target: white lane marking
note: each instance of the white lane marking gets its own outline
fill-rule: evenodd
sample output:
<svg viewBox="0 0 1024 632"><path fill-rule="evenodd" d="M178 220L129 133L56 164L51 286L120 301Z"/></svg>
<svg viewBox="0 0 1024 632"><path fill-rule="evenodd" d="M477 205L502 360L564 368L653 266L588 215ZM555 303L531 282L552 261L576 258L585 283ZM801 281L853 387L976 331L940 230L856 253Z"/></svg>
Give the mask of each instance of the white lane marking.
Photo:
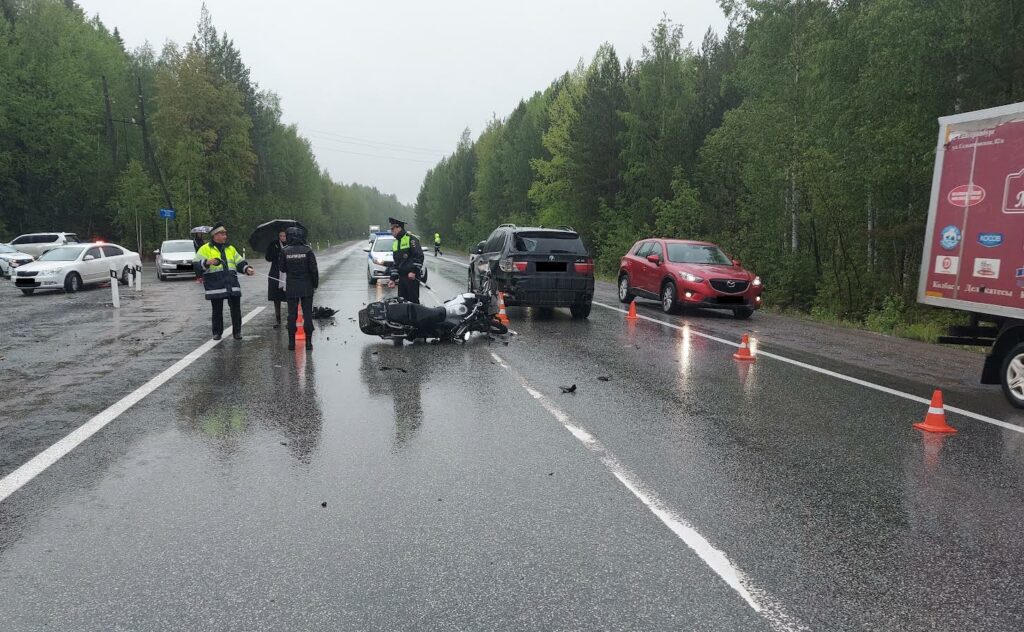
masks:
<svg viewBox="0 0 1024 632"><path fill-rule="evenodd" d="M702 535L687 522L674 513L652 492L648 490L588 431L576 424L547 397L532 387L524 377L495 352L490 353L495 362L512 375L515 380L579 441L602 462L615 478L639 500L692 550L697 554L704 563L745 600L752 609L766 619L774 630L789 632L809 629L785 613L778 603L763 591L755 588L745 574L736 567L722 551L716 548Z"/></svg>
<svg viewBox="0 0 1024 632"><path fill-rule="evenodd" d="M776 360L838 379L909 400L917 403L930 404L931 399L914 395L901 391L803 362L773 353L759 350L757 356ZM1024 427L981 414L957 407L946 405L945 410L972 419L1024 434ZM688 332L694 335L733 347L740 348L741 344L715 336L697 331L691 327ZM682 331L683 327L649 316L638 314L639 318L667 327ZM600 302L594 300L593 304L613 311L627 314L627 310ZM446 261L469 268L467 264L441 257Z"/></svg>
<svg viewBox="0 0 1024 632"><path fill-rule="evenodd" d="M776 360L851 383L923 404L930 404L930 399L914 395L888 387L833 371L773 353L760 350L755 355ZM1024 434L1024 427L1013 424L981 414L960 408L946 405L945 410L979 421ZM697 331L690 327L688 332L693 335L738 348L741 344ZM667 327L683 331L683 327L655 318L639 314L639 318ZM627 314L627 310L595 301L593 304L614 311Z"/></svg>
<svg viewBox="0 0 1024 632"><path fill-rule="evenodd" d="M98 414L57 442L0 480L0 503L107 425L127 410L153 392L201 357L211 349L227 339L234 332L232 327L225 330L222 340L209 340L185 356L131 393ZM266 308L258 307L247 314L241 321L244 325Z"/></svg>

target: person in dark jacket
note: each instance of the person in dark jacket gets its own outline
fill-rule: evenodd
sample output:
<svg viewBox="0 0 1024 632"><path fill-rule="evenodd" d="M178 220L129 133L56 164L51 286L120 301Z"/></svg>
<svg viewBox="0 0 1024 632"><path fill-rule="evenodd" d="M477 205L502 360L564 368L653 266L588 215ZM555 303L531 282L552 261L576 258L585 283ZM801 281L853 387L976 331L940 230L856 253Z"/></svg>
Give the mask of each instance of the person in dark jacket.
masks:
<svg viewBox="0 0 1024 632"><path fill-rule="evenodd" d="M279 269L286 274L286 290L288 313L287 327L289 336L289 349L294 350L298 311L300 302L304 319L304 329L306 336L306 349L312 350L312 334L314 330L313 317L313 294L319 283L318 267L314 252L305 242L303 229L296 227L291 227L286 230L287 245L283 248L279 260Z"/></svg>
<svg viewBox="0 0 1024 632"><path fill-rule="evenodd" d="M420 279L423 270L424 256L419 238L405 231L405 222L394 218L389 218L392 235L396 238L393 243L393 264L390 270L390 275L389 287L398 287L398 296L414 303L419 303Z"/></svg>
<svg viewBox="0 0 1024 632"><path fill-rule="evenodd" d="M273 327L276 329L280 328L282 320L281 309L281 303L287 300L285 291L281 289L279 279L281 271L280 264L280 257L282 250L286 243L286 232L283 230L279 232L277 241L271 243L265 254L265 260L271 263L268 280L267 301L273 301L276 321Z"/></svg>
<svg viewBox="0 0 1024 632"><path fill-rule="evenodd" d="M220 340L223 332L223 305L225 298L229 303L234 339L242 340L241 325L241 311L240 307L241 289L238 278L239 273L251 276L256 272L233 246L227 243L227 230L221 223L217 223L210 231L210 242L202 246L196 253L193 266L202 276L206 298L211 301L213 340Z"/></svg>

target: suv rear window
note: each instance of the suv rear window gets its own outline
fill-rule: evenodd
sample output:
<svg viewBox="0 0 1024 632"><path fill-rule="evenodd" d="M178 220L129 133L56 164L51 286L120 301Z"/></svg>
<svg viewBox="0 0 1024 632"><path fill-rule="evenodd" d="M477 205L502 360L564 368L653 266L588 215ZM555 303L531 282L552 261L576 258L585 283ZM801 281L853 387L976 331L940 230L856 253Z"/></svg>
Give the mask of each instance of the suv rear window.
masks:
<svg viewBox="0 0 1024 632"><path fill-rule="evenodd" d="M578 234L563 232L536 232L521 232L515 234L514 249L519 252L536 253L558 253L580 255L588 255L587 251Z"/></svg>
<svg viewBox="0 0 1024 632"><path fill-rule="evenodd" d="M68 243L80 243L80 239L75 234L67 233L66 235L65 233L65 238Z"/></svg>

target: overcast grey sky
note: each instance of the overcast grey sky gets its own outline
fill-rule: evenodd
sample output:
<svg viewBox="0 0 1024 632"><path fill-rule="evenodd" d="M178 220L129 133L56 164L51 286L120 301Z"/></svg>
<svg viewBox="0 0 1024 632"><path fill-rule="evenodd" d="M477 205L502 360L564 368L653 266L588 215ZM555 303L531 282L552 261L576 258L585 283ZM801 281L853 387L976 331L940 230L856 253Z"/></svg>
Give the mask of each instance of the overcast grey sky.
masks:
<svg viewBox="0 0 1024 632"><path fill-rule="evenodd" d="M506 117L521 99L544 87L583 58L588 61L602 42L612 42L622 60L638 55L663 12L684 27L686 39L698 44L709 26L721 34L727 22L715 0L633 0L610 3L581 0L495 2L484 0L291 0L206 0L216 28L233 39L259 85L280 95L286 123L295 123L313 145L319 163L338 181L371 185L413 203L426 170L455 145L463 129L469 127L475 139L491 116ZM118 28L130 49L149 41L158 52L167 39L181 44L192 38L203 0L77 0L88 14L98 14L108 28Z"/></svg>

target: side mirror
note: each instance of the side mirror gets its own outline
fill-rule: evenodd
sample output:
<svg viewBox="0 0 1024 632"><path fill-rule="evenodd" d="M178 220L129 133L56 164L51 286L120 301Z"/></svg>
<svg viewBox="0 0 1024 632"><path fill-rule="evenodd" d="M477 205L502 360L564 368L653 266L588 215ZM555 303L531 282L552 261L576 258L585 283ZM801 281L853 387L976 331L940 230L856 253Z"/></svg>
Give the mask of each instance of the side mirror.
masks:
<svg viewBox="0 0 1024 632"><path fill-rule="evenodd" d="M371 249L369 245L365 246L361 249L365 252L370 252Z"/></svg>
<svg viewBox="0 0 1024 632"><path fill-rule="evenodd" d="M651 263L655 264L656 265L660 265L661 261L661 259L659 255L652 254L647 256L647 260Z"/></svg>
<svg viewBox="0 0 1024 632"><path fill-rule="evenodd" d="M158 255L160 254L160 250L158 249L153 251L153 254Z"/></svg>
<svg viewBox="0 0 1024 632"><path fill-rule="evenodd" d="M733 266L739 267L742 265L741 264L740 260L736 259L732 259L732 262Z"/></svg>
<svg viewBox="0 0 1024 632"><path fill-rule="evenodd" d="M90 261L95 260L95 257L92 255L86 255L83 259L83 261Z"/></svg>
<svg viewBox="0 0 1024 632"><path fill-rule="evenodd" d="M485 243L484 241L480 241L473 250L473 254L483 254L483 250Z"/></svg>

